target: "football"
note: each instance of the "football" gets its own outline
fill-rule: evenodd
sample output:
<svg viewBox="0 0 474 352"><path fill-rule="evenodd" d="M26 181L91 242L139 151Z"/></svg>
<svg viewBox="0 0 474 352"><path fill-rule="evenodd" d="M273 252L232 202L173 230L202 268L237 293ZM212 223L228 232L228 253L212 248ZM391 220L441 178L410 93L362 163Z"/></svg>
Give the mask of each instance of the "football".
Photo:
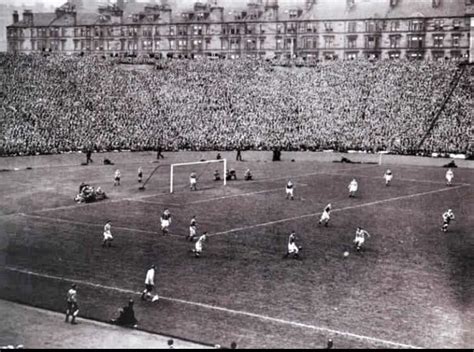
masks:
<svg viewBox="0 0 474 352"><path fill-rule="evenodd" d="M154 302L158 301L159 298L158 295L156 295L152 298L152 302Z"/></svg>
<svg viewBox="0 0 474 352"><path fill-rule="evenodd" d="M347 251L346 250L343 254L345 258L346 257L349 256L349 252Z"/></svg>

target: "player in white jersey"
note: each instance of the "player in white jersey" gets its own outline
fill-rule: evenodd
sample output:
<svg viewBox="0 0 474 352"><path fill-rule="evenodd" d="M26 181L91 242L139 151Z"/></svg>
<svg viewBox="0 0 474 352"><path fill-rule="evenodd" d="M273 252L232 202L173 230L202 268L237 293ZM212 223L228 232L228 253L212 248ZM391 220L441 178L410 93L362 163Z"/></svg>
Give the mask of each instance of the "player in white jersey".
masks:
<svg viewBox="0 0 474 352"><path fill-rule="evenodd" d="M452 181L454 177L454 173L453 173L452 169L448 169L447 173L446 171L446 176L445 176L447 181L446 185L450 186L452 185Z"/></svg>
<svg viewBox="0 0 474 352"><path fill-rule="evenodd" d="M207 239L207 232L204 232L199 238L195 244L195 248L191 250L194 253L196 258L199 258L203 250L203 245L204 243Z"/></svg>
<svg viewBox="0 0 474 352"><path fill-rule="evenodd" d="M359 227L356 230L355 238L353 242L354 242L357 251L360 251L365 241L365 237L370 238L370 234L365 230Z"/></svg>
<svg viewBox="0 0 474 352"><path fill-rule="evenodd" d="M358 184L356 180L357 179L353 179L350 183L348 187L349 189L349 197L355 197L355 193L357 192L358 188Z"/></svg>
<svg viewBox="0 0 474 352"><path fill-rule="evenodd" d="M109 219L104 226L103 239L102 247L106 247L108 245L110 248L113 240L113 237L111 233L111 222Z"/></svg>
<svg viewBox="0 0 474 352"><path fill-rule="evenodd" d="M291 180L289 180L286 186L286 199L290 198L292 201L294 198L294 186Z"/></svg>
<svg viewBox="0 0 474 352"><path fill-rule="evenodd" d="M330 212L332 208L331 204L328 204L324 209L324 210L320 218L319 223L320 224L324 223L324 224L327 228L330 218Z"/></svg>
<svg viewBox="0 0 474 352"><path fill-rule="evenodd" d="M453 211L450 209L449 209L442 215L443 221L443 225L441 229L443 232L447 232L448 227L451 221L455 219L455 217Z"/></svg>
<svg viewBox="0 0 474 352"><path fill-rule="evenodd" d="M77 324L75 321L79 311L77 300L77 288L76 284L72 284L70 289L68 290L67 295L67 306L65 322L67 323L69 320L69 316L73 317L71 318L71 324Z"/></svg>
<svg viewBox="0 0 474 352"><path fill-rule="evenodd" d="M192 242L197 234L197 227L196 216L193 216L190 222L189 230L189 234L186 239Z"/></svg>
<svg viewBox="0 0 474 352"><path fill-rule="evenodd" d="M120 185L120 182L121 174L118 168L115 172L114 177L114 186Z"/></svg>
<svg viewBox="0 0 474 352"><path fill-rule="evenodd" d="M143 300L151 300L152 302L157 301L159 297L156 293L153 297L152 292L154 288L154 282L156 265L152 265L148 271L147 270L145 281L145 288L141 296L142 301Z"/></svg>
<svg viewBox="0 0 474 352"><path fill-rule="evenodd" d="M390 169L389 169L385 172L384 177L386 186L389 186L392 180L393 176L393 175Z"/></svg>
<svg viewBox="0 0 474 352"><path fill-rule="evenodd" d="M168 209L166 208L163 212L160 218L162 234L166 236L169 232L169 227L171 223L171 215Z"/></svg>
<svg viewBox="0 0 474 352"><path fill-rule="evenodd" d="M139 167L138 170L138 183L141 183L142 181L143 175L143 171L142 167Z"/></svg>
<svg viewBox="0 0 474 352"><path fill-rule="evenodd" d="M289 237L288 244L288 249L286 255L283 257L286 258L291 255L292 255L294 259L298 258L299 256L299 252L301 249L301 247L298 247L296 243L296 235L295 231L292 231Z"/></svg>
<svg viewBox="0 0 474 352"><path fill-rule="evenodd" d="M190 175L190 189L193 190L197 190L197 177L195 172L192 172Z"/></svg>

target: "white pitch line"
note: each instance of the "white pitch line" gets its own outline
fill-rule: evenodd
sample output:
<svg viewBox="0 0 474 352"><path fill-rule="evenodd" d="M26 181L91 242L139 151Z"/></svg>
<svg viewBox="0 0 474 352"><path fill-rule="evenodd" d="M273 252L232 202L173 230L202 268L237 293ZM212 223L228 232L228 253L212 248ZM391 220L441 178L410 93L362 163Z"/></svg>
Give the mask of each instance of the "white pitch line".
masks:
<svg viewBox="0 0 474 352"><path fill-rule="evenodd" d="M249 317L281 324L286 325L314 330L322 332L334 334L351 338L373 342L389 346L393 346L401 348L421 349L424 348L408 344L400 343L387 340L346 332L324 327L281 319L244 311L236 310L218 306L196 302L164 296L160 295L160 299L173 302L195 306L207 309L214 310L231 314ZM130 294L141 294L141 292L98 284L82 280L75 280L62 277L25 270L7 266L5 269L11 271L34 276L62 281L73 282L81 285L95 287Z"/></svg>
<svg viewBox="0 0 474 352"><path fill-rule="evenodd" d="M124 201L139 202L139 203L150 204L167 206L174 207L180 207L184 206L182 204L172 203L161 202L147 201L140 199L129 198L125 198Z"/></svg>
<svg viewBox="0 0 474 352"><path fill-rule="evenodd" d="M333 209L332 212L337 212L375 205L404 199L408 199L435 193L438 193L450 190L459 189L457 188L465 187L465 185L461 185L456 187L451 187L430 191L392 198L370 202L357 205L349 206L342 208L337 209ZM322 214L322 212L317 212L283 219L247 226L242 227L220 232L209 234L207 235L208 237L227 234L237 232L254 228L267 226L290 221L297 220L305 218L317 216Z"/></svg>
<svg viewBox="0 0 474 352"><path fill-rule="evenodd" d="M212 201L225 199L237 197L253 195L257 194L268 193L277 191L281 191L284 192L284 187L277 187L279 188L275 188L266 190L243 193L231 195L212 198L204 199L186 203L185 205L203 203ZM305 187L309 185L306 184L297 184L297 186Z"/></svg>
<svg viewBox="0 0 474 352"><path fill-rule="evenodd" d="M69 224L85 226L97 227L101 228L105 225L101 224L86 222L77 221L51 217L37 215L20 213L19 216L55 221ZM143 233L147 234L158 235L161 237L167 237L169 236L174 237L183 238L186 236L182 236L168 233L169 235L163 236L157 231L152 231L132 228L113 226L114 230L120 230L134 232Z"/></svg>

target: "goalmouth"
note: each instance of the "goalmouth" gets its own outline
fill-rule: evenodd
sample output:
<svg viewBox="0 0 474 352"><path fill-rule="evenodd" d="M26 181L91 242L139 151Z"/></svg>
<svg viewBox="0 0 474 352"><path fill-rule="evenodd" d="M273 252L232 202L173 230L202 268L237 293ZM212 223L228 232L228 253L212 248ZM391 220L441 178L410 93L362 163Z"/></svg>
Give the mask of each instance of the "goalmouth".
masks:
<svg viewBox="0 0 474 352"><path fill-rule="evenodd" d="M198 165L217 163L222 163L223 165L223 175L222 173L223 184L225 187L226 183L227 163L226 159L221 159L217 160L213 160L194 162L181 163L171 164L170 173L170 193L173 193L174 187L174 179L175 167ZM200 175L198 178L199 179Z"/></svg>

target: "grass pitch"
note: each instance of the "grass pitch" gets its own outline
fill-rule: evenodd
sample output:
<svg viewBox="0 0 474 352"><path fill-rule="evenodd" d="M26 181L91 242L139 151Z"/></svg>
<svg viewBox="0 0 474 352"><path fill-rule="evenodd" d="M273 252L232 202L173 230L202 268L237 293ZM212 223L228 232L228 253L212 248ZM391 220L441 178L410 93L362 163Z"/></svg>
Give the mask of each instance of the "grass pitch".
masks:
<svg viewBox="0 0 474 352"><path fill-rule="evenodd" d="M208 343L226 345L233 341L243 348L322 348L330 337L336 348L392 348L415 347L467 348L474 346L474 194L471 184L474 173L473 169L455 169L455 185L446 187L443 168L395 165L340 164L302 160L272 163L270 153L244 153L245 162L233 162L234 153L223 153L240 178L225 187L211 180L215 165L198 169L200 191L191 192L188 188L189 168L177 169L175 193L169 195L169 168L166 164L214 158L210 153L168 153L144 191L138 191L137 168L142 165L145 177L157 166L151 153L113 153L114 166L100 165L99 160L88 166L80 166L79 155L46 156L30 158L33 169L2 173L0 180L1 207L0 226L0 297L57 311L65 310L65 293L72 282L78 282L79 315L108 322L132 295L140 328ZM72 201L82 181L102 187L111 199L97 203L78 205ZM201 257L197 259L189 252L193 245L185 240L192 215L197 216L198 234L207 231L210 235ZM156 303L140 302L138 294L143 289L146 270L150 264L157 264L156 283L160 300ZM299 245L303 247L300 260L284 259L289 233L296 230ZM351 245L357 225L371 233L363 253L355 253ZM169 236L161 236L159 217L165 207L170 209L173 219ZM113 248L101 248L103 226L107 220L112 220ZM440 232L442 213L451 207L456 216L447 233ZM328 202L333 206L329 228L318 225L319 216ZM290 177L295 185L295 200L285 200L285 185ZM349 198L347 186L353 177L359 181L357 198ZM393 184L387 188L382 177L388 167L394 172ZM117 167L122 171L122 185L113 187L113 173ZM256 181L242 181L246 168L252 169ZM21 158L1 160L5 164L21 164Z"/></svg>

